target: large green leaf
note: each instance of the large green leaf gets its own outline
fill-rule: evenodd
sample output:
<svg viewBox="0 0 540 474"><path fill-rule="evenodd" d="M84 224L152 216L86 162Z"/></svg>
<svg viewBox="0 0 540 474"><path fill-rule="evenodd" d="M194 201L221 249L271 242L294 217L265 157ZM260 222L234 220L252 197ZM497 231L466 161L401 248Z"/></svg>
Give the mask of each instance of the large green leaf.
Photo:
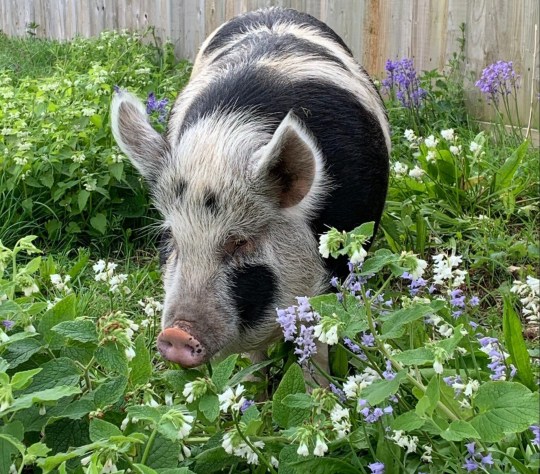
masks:
<svg viewBox="0 0 540 474"><path fill-rule="evenodd" d="M143 334L141 334L135 339L134 344L135 356L129 363L129 370L130 368L129 376L130 386L135 387L145 385L150 379L152 372L151 356L146 344L145 338Z"/></svg>
<svg viewBox="0 0 540 474"><path fill-rule="evenodd" d="M529 356L527 349L522 333L522 326L518 316L515 311L508 295L504 295L503 318L503 329L505 344L511 357L513 363L517 369L517 378L532 390L536 390L536 386Z"/></svg>
<svg viewBox="0 0 540 474"><path fill-rule="evenodd" d="M480 386L475 399L475 404L481 412L470 421L484 442L498 442L508 434L521 432L527 429L531 424L538 424L539 416L539 398L538 393L534 393L522 384L514 382L498 381L494 382L488 382Z"/></svg>
<svg viewBox="0 0 540 474"><path fill-rule="evenodd" d="M232 354L224 360L213 366L212 379L218 391L221 392L225 387L227 385L235 366L238 354Z"/></svg>
<svg viewBox="0 0 540 474"><path fill-rule="evenodd" d="M407 370L402 370L396 374L394 378L390 380L382 380L376 381L362 391L362 398L366 400L372 406L379 404L398 391L401 382L407 375Z"/></svg>
<svg viewBox="0 0 540 474"><path fill-rule="evenodd" d="M510 187L513 178L519 166L529 147L529 142L525 141L518 147L499 169L496 174L495 179L496 191L501 191Z"/></svg>
<svg viewBox="0 0 540 474"><path fill-rule="evenodd" d="M301 367L295 363L290 366L274 395L272 405L272 417L274 422L283 428L287 428L300 425L305 418L309 415L309 410L288 407L283 403L283 399L288 395L300 393L305 393L305 382L303 372Z"/></svg>
<svg viewBox="0 0 540 474"><path fill-rule="evenodd" d="M65 321L71 321L75 319L76 315L76 295L73 293L64 298L56 304L42 316L39 324L38 325L38 331L43 337L44 341L48 344L50 349L61 349L64 344L64 337L50 330L58 324Z"/></svg>

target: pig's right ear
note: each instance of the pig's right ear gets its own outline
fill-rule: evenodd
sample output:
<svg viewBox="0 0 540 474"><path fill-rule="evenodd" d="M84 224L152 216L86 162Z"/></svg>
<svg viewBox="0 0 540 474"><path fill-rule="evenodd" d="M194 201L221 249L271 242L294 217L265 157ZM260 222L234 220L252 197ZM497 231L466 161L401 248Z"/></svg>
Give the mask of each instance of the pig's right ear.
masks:
<svg viewBox="0 0 540 474"><path fill-rule="evenodd" d="M151 182L155 181L169 152L168 142L150 125L144 104L135 96L125 91L120 90L114 94L111 106L111 122L114 138L121 149L129 158L133 164L145 179Z"/></svg>

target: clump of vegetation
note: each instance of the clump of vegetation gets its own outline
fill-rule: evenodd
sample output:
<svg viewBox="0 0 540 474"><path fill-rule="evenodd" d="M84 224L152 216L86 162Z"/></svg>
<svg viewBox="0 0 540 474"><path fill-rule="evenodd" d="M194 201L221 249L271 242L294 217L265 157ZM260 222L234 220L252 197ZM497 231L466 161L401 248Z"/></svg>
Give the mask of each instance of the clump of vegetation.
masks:
<svg viewBox="0 0 540 474"><path fill-rule="evenodd" d="M6 64L0 71L0 95L1 99L0 126L2 138L0 142L0 229L4 242L12 244L31 230L45 241L63 246L68 243L88 245L103 238L129 233L129 228L147 225L148 196L139 178L125 162L125 158L113 141L109 121L110 98L115 84L120 84L155 101L156 96L172 100L187 79L189 68L185 63L176 64L170 44L162 48L144 42L139 34L107 32L94 40L78 39L71 43L51 44L36 40L29 41L1 39L4 43L24 44L38 64L47 63L43 71L31 67L31 59L23 59L20 69ZM163 109L155 113L157 122L162 119Z"/></svg>
<svg viewBox="0 0 540 474"><path fill-rule="evenodd" d="M183 370L163 360L154 349L161 309L157 260L128 243L117 261L105 253L112 235L125 234L149 212L147 197L140 182L113 143L108 123L108 107L114 84L148 96L147 106L158 128L173 97L186 79L187 64L175 65L170 50L142 44L138 35L108 32L96 40L81 40L63 45L28 42L27 50L45 48L54 54L43 69L22 65L20 75L0 57L1 136L0 141L0 448L0 472L179 474L221 472L345 473L536 472L540 466L538 378L540 354L532 342L538 340L540 298L537 207L539 179L535 148L520 136L499 126L491 132L480 132L464 109L457 54L447 72L416 73L411 60L390 61L382 86L392 122L394 148L388 204L374 248L367 255L361 245L374 233L371 223L349 232L334 228L320 238L320 252L327 257L348 256L350 275L343 281L332 279L333 293L298 300L296 305L276 311L276 320L283 329L283 340L269 349L268 360L255 364L238 354L200 368ZM312 361L318 340L330 345L330 373ZM92 238L93 248L72 250ZM140 239L151 249L148 234Z"/></svg>

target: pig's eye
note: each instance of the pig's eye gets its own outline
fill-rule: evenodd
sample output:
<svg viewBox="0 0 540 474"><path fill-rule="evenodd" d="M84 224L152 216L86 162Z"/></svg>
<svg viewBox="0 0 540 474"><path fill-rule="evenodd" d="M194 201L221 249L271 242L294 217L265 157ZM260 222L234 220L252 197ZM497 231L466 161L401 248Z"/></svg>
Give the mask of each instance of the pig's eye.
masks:
<svg viewBox="0 0 540 474"><path fill-rule="evenodd" d="M227 256L232 256L247 252L253 247L252 243L250 240L238 237L232 237L226 240L224 247L224 250Z"/></svg>

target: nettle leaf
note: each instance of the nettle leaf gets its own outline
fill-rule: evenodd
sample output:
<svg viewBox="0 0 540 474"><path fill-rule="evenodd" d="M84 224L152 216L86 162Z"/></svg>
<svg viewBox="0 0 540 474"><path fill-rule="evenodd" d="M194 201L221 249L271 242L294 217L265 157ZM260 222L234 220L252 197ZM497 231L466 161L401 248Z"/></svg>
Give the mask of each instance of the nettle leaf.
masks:
<svg viewBox="0 0 540 474"><path fill-rule="evenodd" d="M441 437L449 441L461 441L467 439L476 439L481 438L479 434L473 426L468 422L462 420L458 420L452 422L447 429L440 433Z"/></svg>
<svg viewBox="0 0 540 474"><path fill-rule="evenodd" d="M17 390L21 390L27 387L31 382L34 376L43 370L42 368L34 369L15 373L12 377L10 382L12 389Z"/></svg>
<svg viewBox="0 0 540 474"><path fill-rule="evenodd" d="M503 320L503 329L505 344L511 357L513 363L517 369L517 378L523 382L530 390L536 390L536 385L527 348L523 337L522 326L518 315L515 311L511 301L508 295L504 295Z"/></svg>
<svg viewBox="0 0 540 474"><path fill-rule="evenodd" d="M530 425L538 423L539 394L532 392L522 384L514 382L496 381L486 383L480 386L475 399L475 405L481 412L469 422L486 442L498 442L509 433L519 433L527 429Z"/></svg>
<svg viewBox="0 0 540 474"><path fill-rule="evenodd" d="M281 403L286 406L291 408L309 409L316 405L311 396L305 393L297 393L295 394L290 394L284 397Z"/></svg>
<svg viewBox="0 0 540 474"><path fill-rule="evenodd" d="M9 362L9 366L11 369L15 368L30 359L35 354L39 352L43 347L39 341L35 338L36 334L35 333L19 341L11 341L11 343L2 355L7 362ZM17 334L23 334L22 332ZM11 336L12 339L15 336Z"/></svg>
<svg viewBox="0 0 540 474"><path fill-rule="evenodd" d="M433 362L435 356L432 350L424 347L421 347L416 349L408 350L399 353L394 356L395 360L402 364L407 366L412 365L422 365Z"/></svg>
<svg viewBox="0 0 540 474"><path fill-rule="evenodd" d="M93 418L90 422L89 430L89 434L91 441L95 442L104 439L108 439L113 436L123 436L123 434L119 428L111 423L101 419L97 418Z"/></svg>
<svg viewBox="0 0 540 474"><path fill-rule="evenodd" d="M42 336L44 340L49 346L50 349L54 350L61 349L64 344L64 338L50 330L55 326L61 322L74 320L76 316L76 295L73 293L63 298L42 316L38 325L38 331Z"/></svg>
<svg viewBox="0 0 540 474"><path fill-rule="evenodd" d="M394 395L398 390L401 382L407 375L406 369L398 372L392 380L379 380L374 382L362 391L361 398L365 399L370 405L374 406L382 402L392 395Z"/></svg>
<svg viewBox="0 0 540 474"><path fill-rule="evenodd" d="M150 467L156 469L177 467L179 454L180 454L181 446L177 441L173 441L158 433L152 446L152 449L146 463Z"/></svg>
<svg viewBox="0 0 540 474"><path fill-rule="evenodd" d="M11 457L19 452L17 445L13 443L14 440L18 442L22 441L24 437L25 429L22 423L18 421L12 421L0 427L0 435L10 436L9 440L0 438L0 472L5 473L9 472L10 466L12 462Z"/></svg>
<svg viewBox="0 0 540 474"><path fill-rule="evenodd" d="M464 337L461 333L463 326L461 324L455 328L453 334L450 338L444 339L436 343L436 346L441 348L445 350L448 354L452 354L456 349L458 347L459 343Z"/></svg>
<svg viewBox="0 0 540 474"><path fill-rule="evenodd" d="M56 359L51 360L45 363L41 367L41 371L35 375L30 385L26 387L23 393L27 394L39 391L53 388L57 386L76 386L80 380L81 372L75 362L70 359L61 357Z"/></svg>
<svg viewBox="0 0 540 474"><path fill-rule="evenodd" d="M85 343L88 342L98 342L98 337L95 322L88 319L77 319L73 321L66 321L58 324L52 328L52 330L63 337Z"/></svg>
<svg viewBox="0 0 540 474"><path fill-rule="evenodd" d="M97 348L95 355L96 361L107 370L127 376L128 374L128 360L123 347L112 342L107 342Z"/></svg>
<svg viewBox="0 0 540 474"><path fill-rule="evenodd" d="M300 425L309 415L309 410L299 409L292 409L283 404L283 400L287 395L299 393L305 393L305 382L303 372L299 364L293 363L286 372L274 395L272 403L272 417L274 422L283 428L287 428Z"/></svg>
<svg viewBox="0 0 540 474"><path fill-rule="evenodd" d="M212 393L207 393L199 399L198 409L204 414L207 419L211 422L215 421L219 415L219 401L218 396Z"/></svg>
<svg viewBox="0 0 540 474"><path fill-rule="evenodd" d="M362 266L362 271L358 274L363 276L368 275L375 274L379 272L386 266L392 264L396 264L399 260L399 255L395 254L387 249L381 249L377 250L371 258L366 259Z"/></svg>
<svg viewBox="0 0 540 474"><path fill-rule="evenodd" d="M129 363L129 376L130 386L135 387L145 385L150 379L152 372L151 356L146 344L145 336L141 334L135 339L134 344L135 356Z"/></svg>
<svg viewBox="0 0 540 474"><path fill-rule="evenodd" d="M392 421L391 426L392 430L401 430L407 432L416 430L421 428L424 424L425 420L421 418L417 415L415 411L409 411L399 416Z"/></svg>
<svg viewBox="0 0 540 474"><path fill-rule="evenodd" d="M426 316L434 312L432 305L416 304L415 305L395 311L388 316L384 316L384 322L382 326L382 331L381 338L384 339L397 338L402 336L405 331L405 325L409 323L425 317Z"/></svg>
<svg viewBox="0 0 540 474"><path fill-rule="evenodd" d="M224 360L220 362L216 365L212 367L212 376L211 378L219 392L223 390L227 384L234 370L235 365L238 358L238 354L232 354Z"/></svg>
<svg viewBox="0 0 540 474"><path fill-rule="evenodd" d="M82 212L86 207L88 199L90 195L90 192L85 189L84 189L80 191L79 191L77 200L78 204L79 212Z"/></svg>
<svg viewBox="0 0 540 474"><path fill-rule="evenodd" d="M88 422L81 420L77 420L61 419L52 424L47 425L44 430L46 445L55 453L60 453L53 456L49 456L44 462L44 466L51 467L49 470L43 469L48 472L57 465L66 460L86 454L86 452L92 449L92 445L86 447L90 442L88 430ZM101 443L106 445L109 441L102 441ZM66 453L69 449L70 453Z"/></svg>
<svg viewBox="0 0 540 474"><path fill-rule="evenodd" d="M97 213L95 216L90 219L90 223L92 227L102 234L104 235L106 231L107 227L107 219L105 215L101 213Z"/></svg>
<svg viewBox="0 0 540 474"><path fill-rule="evenodd" d="M97 408L103 408L106 406L115 404L123 395L127 385L127 378L124 376L119 376L102 384L95 390L94 397L94 401Z"/></svg>
<svg viewBox="0 0 540 474"><path fill-rule="evenodd" d="M77 394L81 392L80 387L66 386L56 386L54 388L36 392L18 397L6 410L0 412L0 416L4 416L10 413L31 407L35 403L39 403L56 401L62 398Z"/></svg>
<svg viewBox="0 0 540 474"><path fill-rule="evenodd" d="M146 405L138 405L134 406L131 406L126 409L130 417L139 420L144 421L148 421L154 424L158 424L160 422L162 415L160 410L155 407L153 407Z"/></svg>
<svg viewBox="0 0 540 474"><path fill-rule="evenodd" d="M417 415L423 418L426 414L430 416L432 415L439 401L440 397L439 376L433 376L430 380L426 388L426 391L424 395L418 402L415 410Z"/></svg>

